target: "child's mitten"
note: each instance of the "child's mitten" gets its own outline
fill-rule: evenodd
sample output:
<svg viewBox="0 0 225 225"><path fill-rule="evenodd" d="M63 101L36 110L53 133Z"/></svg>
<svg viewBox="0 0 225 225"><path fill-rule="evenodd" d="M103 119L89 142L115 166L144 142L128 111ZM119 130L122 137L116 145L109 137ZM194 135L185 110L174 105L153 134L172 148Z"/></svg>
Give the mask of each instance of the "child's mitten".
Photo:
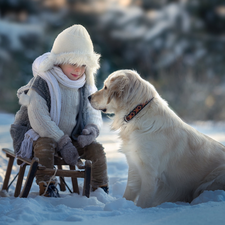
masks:
<svg viewBox="0 0 225 225"><path fill-rule="evenodd" d="M83 130L82 129L82 134L78 136L78 142L81 147L84 147L90 144L97 138L99 134L99 130L96 125L92 124L88 124L88 126L87 124Z"/></svg>
<svg viewBox="0 0 225 225"><path fill-rule="evenodd" d="M77 150L75 146L73 145L71 140L69 136L67 135L65 135L59 140L58 145L58 150L63 158L67 164L72 165L76 165L78 161L79 157L78 151Z"/></svg>

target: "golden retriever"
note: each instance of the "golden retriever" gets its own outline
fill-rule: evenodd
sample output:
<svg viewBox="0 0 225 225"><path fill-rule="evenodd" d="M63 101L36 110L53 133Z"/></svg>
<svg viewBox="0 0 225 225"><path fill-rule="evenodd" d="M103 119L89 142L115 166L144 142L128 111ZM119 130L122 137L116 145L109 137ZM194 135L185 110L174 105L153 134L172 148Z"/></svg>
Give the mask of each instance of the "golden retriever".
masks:
<svg viewBox="0 0 225 225"><path fill-rule="evenodd" d="M129 168L127 184L124 196L127 200L132 200L139 206L143 208L156 206L164 202L172 202L183 201L190 202L201 193L205 190L214 190L218 189L225 190L225 146L219 143L207 136L199 132L180 119L168 106L167 102L161 98L154 87L148 82L142 79L137 72L130 70L120 70L113 73L105 80L103 88L89 97L90 102L93 107L106 113L114 113L112 125L112 129L119 130L119 134L122 141L121 151L126 155Z"/></svg>

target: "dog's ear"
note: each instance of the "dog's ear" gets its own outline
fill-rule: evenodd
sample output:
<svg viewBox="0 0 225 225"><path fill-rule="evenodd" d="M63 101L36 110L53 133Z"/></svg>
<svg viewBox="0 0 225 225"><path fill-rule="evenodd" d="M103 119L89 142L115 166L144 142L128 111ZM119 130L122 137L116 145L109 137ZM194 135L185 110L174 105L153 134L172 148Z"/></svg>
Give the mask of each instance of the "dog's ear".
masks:
<svg viewBox="0 0 225 225"><path fill-rule="evenodd" d="M129 81L128 77L127 77L123 75L119 75L114 77L110 80L109 98L108 96L108 98L107 105L114 97L121 98L123 95L126 87L129 83Z"/></svg>

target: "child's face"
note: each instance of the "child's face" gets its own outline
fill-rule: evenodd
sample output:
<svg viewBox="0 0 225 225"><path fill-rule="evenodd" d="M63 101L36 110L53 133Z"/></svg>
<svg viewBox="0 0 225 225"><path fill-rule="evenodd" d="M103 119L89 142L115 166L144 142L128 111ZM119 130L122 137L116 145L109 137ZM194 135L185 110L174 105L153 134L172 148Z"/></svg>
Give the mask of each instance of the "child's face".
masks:
<svg viewBox="0 0 225 225"><path fill-rule="evenodd" d="M62 70L65 75L71 80L77 80L81 77L82 77L85 72L86 67L85 65L81 66L77 66L76 64L63 64L59 65L59 66Z"/></svg>

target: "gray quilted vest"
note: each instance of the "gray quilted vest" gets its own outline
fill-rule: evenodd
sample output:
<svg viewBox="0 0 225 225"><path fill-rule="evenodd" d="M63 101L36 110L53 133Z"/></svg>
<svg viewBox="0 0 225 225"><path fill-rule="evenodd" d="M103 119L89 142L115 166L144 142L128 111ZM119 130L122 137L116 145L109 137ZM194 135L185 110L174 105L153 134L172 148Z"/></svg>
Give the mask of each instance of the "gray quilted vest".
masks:
<svg viewBox="0 0 225 225"><path fill-rule="evenodd" d="M11 125L10 129L10 133L13 140L13 145L14 151L16 154L19 150L25 134L29 129L32 129L28 116L27 107L22 105L16 115L14 123ZM30 88L34 90L41 96L46 100L49 111L50 113L51 105L51 98L48 86L46 81L39 76L38 76L31 79L30 84L27 89L24 90L24 93L27 94ZM83 115L82 110L78 111L77 119L77 123L72 132L71 137L72 139L76 140L78 135L80 134L85 125L85 118L83 118L84 114ZM84 109L83 108L84 101L84 92L85 88L83 87L79 89L80 93L80 109Z"/></svg>

